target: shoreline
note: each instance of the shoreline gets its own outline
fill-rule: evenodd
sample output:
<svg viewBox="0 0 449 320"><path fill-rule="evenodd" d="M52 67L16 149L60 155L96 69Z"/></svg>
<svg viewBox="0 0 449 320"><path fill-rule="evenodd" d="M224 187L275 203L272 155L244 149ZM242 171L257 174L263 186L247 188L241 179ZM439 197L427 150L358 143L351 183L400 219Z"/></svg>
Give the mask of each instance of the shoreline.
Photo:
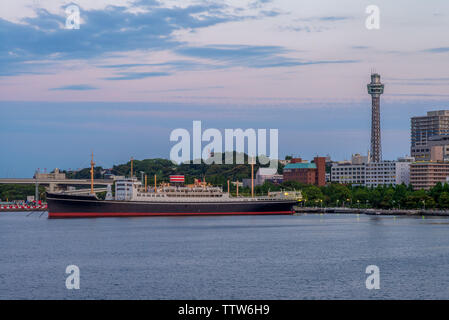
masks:
<svg viewBox="0 0 449 320"><path fill-rule="evenodd" d="M431 210L403 209L374 209L342 208L322 207L324 208L314 207L294 207L294 215L303 214L360 214L376 216L434 216L449 217L449 210ZM49 210L45 207L36 207L34 208L1 208L0 213L7 212L46 212Z"/></svg>
<svg viewBox="0 0 449 320"><path fill-rule="evenodd" d="M320 213L329 214L363 214L368 215L391 216L445 216L449 217L449 210L436 210L430 209L426 210L422 209L372 209L360 208L362 209L354 208L345 208L339 207L335 208L331 207L326 208L326 207L321 208L319 207L294 207L295 214L307 213L316 214Z"/></svg>

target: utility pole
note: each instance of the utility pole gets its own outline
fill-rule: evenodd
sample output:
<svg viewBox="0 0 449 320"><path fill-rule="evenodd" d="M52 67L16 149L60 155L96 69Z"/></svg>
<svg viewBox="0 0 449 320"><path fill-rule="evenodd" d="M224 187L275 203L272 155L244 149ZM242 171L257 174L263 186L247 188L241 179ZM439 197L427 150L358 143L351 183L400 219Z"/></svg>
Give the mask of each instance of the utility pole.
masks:
<svg viewBox="0 0 449 320"><path fill-rule="evenodd" d="M35 177L35 199L36 203L38 202L39 198L39 193L38 176L38 170L36 170Z"/></svg>

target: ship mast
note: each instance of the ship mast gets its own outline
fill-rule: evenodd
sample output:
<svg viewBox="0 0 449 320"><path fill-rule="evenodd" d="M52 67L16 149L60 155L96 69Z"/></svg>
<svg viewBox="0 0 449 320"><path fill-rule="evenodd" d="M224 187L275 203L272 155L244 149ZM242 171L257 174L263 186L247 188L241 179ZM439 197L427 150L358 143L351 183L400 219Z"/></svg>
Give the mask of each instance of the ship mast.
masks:
<svg viewBox="0 0 449 320"><path fill-rule="evenodd" d="M254 157L252 157L251 160L251 197L254 197Z"/></svg>
<svg viewBox="0 0 449 320"><path fill-rule="evenodd" d="M239 182L237 178L237 184L236 188L237 186L236 193L237 198L239 194Z"/></svg>
<svg viewBox="0 0 449 320"><path fill-rule="evenodd" d="M134 160L132 156L131 158L131 180L133 177L133 160Z"/></svg>
<svg viewBox="0 0 449 320"><path fill-rule="evenodd" d="M90 172L91 176L91 194L94 194L94 166L95 164L93 160L93 151L92 153L91 164L91 168Z"/></svg>

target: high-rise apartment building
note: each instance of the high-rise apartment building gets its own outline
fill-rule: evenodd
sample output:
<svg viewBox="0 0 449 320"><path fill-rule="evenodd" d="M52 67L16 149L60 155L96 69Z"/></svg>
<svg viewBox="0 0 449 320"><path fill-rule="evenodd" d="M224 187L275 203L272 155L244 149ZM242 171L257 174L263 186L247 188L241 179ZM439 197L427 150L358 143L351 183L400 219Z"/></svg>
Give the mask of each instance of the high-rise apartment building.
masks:
<svg viewBox="0 0 449 320"><path fill-rule="evenodd" d="M442 160L439 152L443 152L442 156L444 159L444 147L449 144L449 140L443 138L445 136L449 136L449 110L440 110L438 111L429 111L426 116L412 117L411 120L411 156L415 157L416 161Z"/></svg>

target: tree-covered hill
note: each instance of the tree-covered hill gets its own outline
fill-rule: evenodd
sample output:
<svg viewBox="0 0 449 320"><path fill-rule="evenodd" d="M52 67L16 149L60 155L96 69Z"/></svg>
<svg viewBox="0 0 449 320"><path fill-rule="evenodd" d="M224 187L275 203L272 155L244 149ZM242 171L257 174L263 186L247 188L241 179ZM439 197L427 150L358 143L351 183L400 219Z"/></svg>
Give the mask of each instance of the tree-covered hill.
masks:
<svg viewBox="0 0 449 320"><path fill-rule="evenodd" d="M154 182L154 174L159 182L163 181L168 182L170 175L185 175L186 183L192 183L194 179L203 179L215 185L224 185L229 178L232 181L247 179L251 177L251 167L248 163L248 156L243 154L244 164L225 164L225 154L219 154L218 157L221 156L223 164L207 164L203 162L200 164L176 164L169 160L160 158L139 160L133 160L133 173L135 177L140 178L142 173L148 176L148 182ZM111 173L120 176L130 176L131 170L131 160L126 163L115 165L111 168ZM68 178L81 179L86 179L90 178L90 168L86 168L75 172L70 172L64 171ZM103 167L94 167L94 178L102 178L105 171ZM261 165L258 158L255 160L254 173L256 173L259 167L269 165ZM278 161L278 171L282 173L282 166ZM236 154L234 151L233 155L235 158Z"/></svg>

